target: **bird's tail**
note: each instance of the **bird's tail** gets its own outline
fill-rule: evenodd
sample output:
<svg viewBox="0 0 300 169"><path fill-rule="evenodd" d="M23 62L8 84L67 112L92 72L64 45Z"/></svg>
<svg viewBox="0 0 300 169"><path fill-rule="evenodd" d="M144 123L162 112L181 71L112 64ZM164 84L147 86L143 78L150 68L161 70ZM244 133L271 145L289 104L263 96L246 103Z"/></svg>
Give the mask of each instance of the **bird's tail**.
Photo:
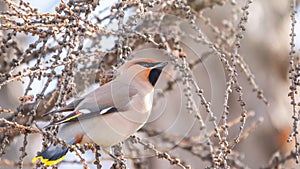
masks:
<svg viewBox="0 0 300 169"><path fill-rule="evenodd" d="M63 160L65 157L68 151L68 147L64 148L63 147L62 145L57 145L55 146L51 145L51 146L47 148L43 151L39 153L38 154L37 156L32 159L32 161L33 163L39 159L40 159L42 163L47 166L51 166L56 164Z"/></svg>
<svg viewBox="0 0 300 169"><path fill-rule="evenodd" d="M62 161L65 157L69 149L68 147L64 148L63 147L63 146L59 144L55 146L53 145L51 145L43 151L39 153L38 154L37 156L32 159L32 161L33 163L39 159L43 164L47 166L51 166L56 164ZM69 145L76 143L76 139L73 139L73 140L69 142Z"/></svg>

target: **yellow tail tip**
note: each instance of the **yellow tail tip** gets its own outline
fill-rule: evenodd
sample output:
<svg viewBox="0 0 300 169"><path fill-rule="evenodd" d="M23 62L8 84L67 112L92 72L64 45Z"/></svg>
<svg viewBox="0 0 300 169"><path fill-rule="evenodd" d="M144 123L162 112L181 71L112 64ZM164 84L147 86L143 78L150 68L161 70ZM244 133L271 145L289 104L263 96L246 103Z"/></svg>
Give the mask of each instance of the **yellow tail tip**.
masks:
<svg viewBox="0 0 300 169"><path fill-rule="evenodd" d="M51 166L56 164L62 161L67 156L65 155L56 160L49 160L41 156L37 156L32 159L32 163L34 163L38 160L40 160L43 164L47 166Z"/></svg>

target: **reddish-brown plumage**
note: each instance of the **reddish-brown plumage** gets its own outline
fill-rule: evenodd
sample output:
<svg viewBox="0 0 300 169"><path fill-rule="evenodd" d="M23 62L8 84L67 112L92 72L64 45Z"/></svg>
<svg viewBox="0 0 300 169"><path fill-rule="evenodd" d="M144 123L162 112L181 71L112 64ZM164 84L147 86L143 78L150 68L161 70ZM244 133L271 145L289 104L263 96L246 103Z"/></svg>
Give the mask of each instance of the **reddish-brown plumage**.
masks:
<svg viewBox="0 0 300 169"><path fill-rule="evenodd" d="M155 63L157 62L151 59L145 58L141 59L138 59L133 62L132 65L137 63L140 62L144 62ZM143 71L144 77L143 75L143 80L147 81L148 78L151 70L150 68L146 68L148 69L144 69Z"/></svg>
<svg viewBox="0 0 300 169"><path fill-rule="evenodd" d="M76 143L75 141L76 145L77 143L81 143L82 140L84 135L83 134L79 134L75 136Z"/></svg>
<svg viewBox="0 0 300 169"><path fill-rule="evenodd" d="M82 114L82 112L78 111L74 112L77 114L75 115Z"/></svg>
<svg viewBox="0 0 300 169"><path fill-rule="evenodd" d="M147 80L150 74L151 70L152 69L148 68L144 70L144 77L145 79L142 80L148 81Z"/></svg>

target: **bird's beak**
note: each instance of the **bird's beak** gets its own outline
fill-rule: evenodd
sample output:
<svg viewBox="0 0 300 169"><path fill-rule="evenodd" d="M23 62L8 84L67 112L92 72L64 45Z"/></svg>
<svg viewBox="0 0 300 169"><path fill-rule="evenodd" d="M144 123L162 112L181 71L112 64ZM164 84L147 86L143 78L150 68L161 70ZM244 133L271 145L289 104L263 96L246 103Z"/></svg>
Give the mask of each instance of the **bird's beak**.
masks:
<svg viewBox="0 0 300 169"><path fill-rule="evenodd" d="M156 63L153 67L153 68L160 69L162 70L168 63L169 62L160 62Z"/></svg>

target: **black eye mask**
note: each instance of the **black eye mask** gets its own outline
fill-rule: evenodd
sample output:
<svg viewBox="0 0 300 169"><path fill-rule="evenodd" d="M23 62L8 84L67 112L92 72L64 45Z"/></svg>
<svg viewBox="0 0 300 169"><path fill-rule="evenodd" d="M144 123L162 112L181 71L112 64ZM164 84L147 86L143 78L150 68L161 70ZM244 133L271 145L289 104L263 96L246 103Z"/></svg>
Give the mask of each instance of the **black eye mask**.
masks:
<svg viewBox="0 0 300 169"><path fill-rule="evenodd" d="M138 64L142 66L147 68L151 68L155 66L157 63L141 62L137 62L136 64Z"/></svg>

